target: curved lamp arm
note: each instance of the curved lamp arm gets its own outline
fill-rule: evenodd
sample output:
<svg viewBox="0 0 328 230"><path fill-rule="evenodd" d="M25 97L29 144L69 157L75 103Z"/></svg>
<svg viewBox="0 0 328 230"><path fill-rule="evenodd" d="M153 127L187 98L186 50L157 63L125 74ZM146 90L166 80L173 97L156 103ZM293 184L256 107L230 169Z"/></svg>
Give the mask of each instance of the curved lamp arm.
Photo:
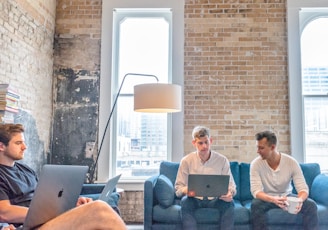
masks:
<svg viewBox="0 0 328 230"><path fill-rule="evenodd" d="M154 75L148 74L130 73L126 73L128 74L125 74L120 85L119 89L117 93L108 119L102 137L97 153L96 159L92 167L91 168L88 180L89 183L94 183L95 179L94 176L98 161L99 157L102 147L107 130L112 116L120 94L122 87L127 76L132 76L130 75L139 76L152 77L154 78L159 82L158 78Z"/></svg>

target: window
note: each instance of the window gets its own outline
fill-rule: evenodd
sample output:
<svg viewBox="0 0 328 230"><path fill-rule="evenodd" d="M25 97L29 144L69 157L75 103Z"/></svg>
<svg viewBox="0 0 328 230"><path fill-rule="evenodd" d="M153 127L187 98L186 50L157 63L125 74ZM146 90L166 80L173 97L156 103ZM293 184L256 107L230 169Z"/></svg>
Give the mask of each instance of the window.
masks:
<svg viewBox="0 0 328 230"><path fill-rule="evenodd" d="M327 56L328 48L326 44L328 27L328 10L327 5L328 1L322 1L288 0L288 35L289 57L289 64L290 118L292 155L300 162L316 162L320 164L322 171L328 170L327 157L328 144L326 147L327 140L328 105L327 96L328 71Z"/></svg>
<svg viewBox="0 0 328 230"><path fill-rule="evenodd" d="M328 172L328 62L328 47L327 43L328 39L328 11L326 17L319 16L310 21L304 28L301 35L301 49L302 83L303 106L304 110L304 126L305 148L305 162L319 162L322 170ZM299 14L308 13L308 10L302 10ZM314 14L316 16L317 9Z"/></svg>
<svg viewBox="0 0 328 230"><path fill-rule="evenodd" d="M170 142L167 141L171 127L171 120L172 114L152 114L133 112L133 85L157 81L155 78L149 78L136 75L128 75L123 86L118 100L115 121L112 126L113 140L112 151L115 155L116 159L112 161L113 174L122 174L122 178L129 179L147 178L158 173L159 163L164 160L170 160L171 152ZM171 44L172 13L170 9L127 9L115 9L114 14L114 25L113 55L117 58L117 62L113 62L113 72L118 73L113 75L112 82L116 82L121 83L125 73L152 74L158 77L160 83L166 83L171 82L171 69L172 57ZM114 91L118 91L119 85L116 85Z"/></svg>
<svg viewBox="0 0 328 230"><path fill-rule="evenodd" d="M147 0L136 1L132 0L115 0L111 1L103 1L102 12L102 31L99 119L99 140L101 140L115 95L124 75L129 72L136 73L154 74L158 77L160 82L170 82L183 86L183 64L184 26L183 22L184 14L184 1L180 0L157 1ZM119 173L123 173L123 177L120 182L129 184L121 187L127 190L137 184L137 189L143 187L143 180L151 174L162 160L180 161L183 154L183 112L171 114L145 114L133 112L133 85L146 82L153 83L155 79L144 77L128 76L125 80L110 126L105 136L98 163L97 181L105 181L110 177ZM166 43L159 46L158 41ZM139 169L132 172L132 168ZM146 44L144 39L149 39ZM142 48L145 44L149 46Z"/></svg>

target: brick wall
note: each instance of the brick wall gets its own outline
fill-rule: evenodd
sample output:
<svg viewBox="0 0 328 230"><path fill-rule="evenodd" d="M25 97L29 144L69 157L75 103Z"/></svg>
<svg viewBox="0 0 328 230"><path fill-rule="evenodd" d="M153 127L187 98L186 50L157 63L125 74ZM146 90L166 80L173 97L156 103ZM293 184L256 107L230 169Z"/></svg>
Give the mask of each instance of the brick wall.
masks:
<svg viewBox="0 0 328 230"><path fill-rule="evenodd" d="M26 161L36 170L44 163L49 146L52 121L52 83L53 61L53 42L55 22L55 0L48 0L45 6L45 1L41 0L6 0L0 2L0 29L1 33L0 42L0 83L8 83L18 91L21 97L20 104L22 110L16 118L16 121L23 123L26 127L25 137L29 146L25 156Z"/></svg>
<svg viewBox="0 0 328 230"><path fill-rule="evenodd" d="M123 220L127 223L143 223L144 209L144 201L143 203L144 197L144 193L141 191L126 191L121 194L121 197L119 203L119 207Z"/></svg>
<svg viewBox="0 0 328 230"><path fill-rule="evenodd" d="M284 0L234 1L225 1L219 0L203 1L185 0L185 86L184 93L185 99L184 103L185 109L185 152L194 151L190 141L192 129L195 125L202 124L211 127L214 139L213 148L224 154L231 160L249 162L257 155L255 147L254 134L265 129L274 130L278 135L280 141L279 150L289 153L290 149L289 132L289 114L288 91L287 60L286 9Z"/></svg>

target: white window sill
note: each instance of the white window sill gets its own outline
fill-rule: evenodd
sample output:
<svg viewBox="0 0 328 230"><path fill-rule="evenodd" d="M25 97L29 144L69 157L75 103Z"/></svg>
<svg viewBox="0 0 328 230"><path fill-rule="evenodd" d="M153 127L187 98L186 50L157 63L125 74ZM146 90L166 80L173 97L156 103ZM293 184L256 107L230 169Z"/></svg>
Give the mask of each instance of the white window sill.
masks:
<svg viewBox="0 0 328 230"><path fill-rule="evenodd" d="M116 187L117 187L124 190L125 191L144 191L144 181L142 180L120 180L117 185ZM101 181L97 181L94 183L105 183L107 182Z"/></svg>
<svg viewBox="0 0 328 230"><path fill-rule="evenodd" d="M125 191L143 191L144 189L144 181L120 181L117 186L117 187L121 188Z"/></svg>

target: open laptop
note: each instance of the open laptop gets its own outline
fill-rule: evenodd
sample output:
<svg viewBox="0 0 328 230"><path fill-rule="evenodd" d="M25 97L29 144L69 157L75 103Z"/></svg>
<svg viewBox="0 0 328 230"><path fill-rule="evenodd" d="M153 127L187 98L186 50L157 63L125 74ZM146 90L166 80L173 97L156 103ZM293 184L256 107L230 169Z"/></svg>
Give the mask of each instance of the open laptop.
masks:
<svg viewBox="0 0 328 230"><path fill-rule="evenodd" d="M107 202L108 202L109 199L111 194L112 194L121 176L121 174L118 175L108 180L102 192L99 197L99 201L100 200Z"/></svg>
<svg viewBox="0 0 328 230"><path fill-rule="evenodd" d="M75 207L85 179L88 170L88 166L64 165L44 165L41 172L39 180L26 217L24 224L17 229L29 230L39 226L56 217L66 211Z"/></svg>
<svg viewBox="0 0 328 230"><path fill-rule="evenodd" d="M217 175L195 174L190 174L188 177L188 196L205 197L219 197L223 195L227 194L229 185L230 176L228 175Z"/></svg>

